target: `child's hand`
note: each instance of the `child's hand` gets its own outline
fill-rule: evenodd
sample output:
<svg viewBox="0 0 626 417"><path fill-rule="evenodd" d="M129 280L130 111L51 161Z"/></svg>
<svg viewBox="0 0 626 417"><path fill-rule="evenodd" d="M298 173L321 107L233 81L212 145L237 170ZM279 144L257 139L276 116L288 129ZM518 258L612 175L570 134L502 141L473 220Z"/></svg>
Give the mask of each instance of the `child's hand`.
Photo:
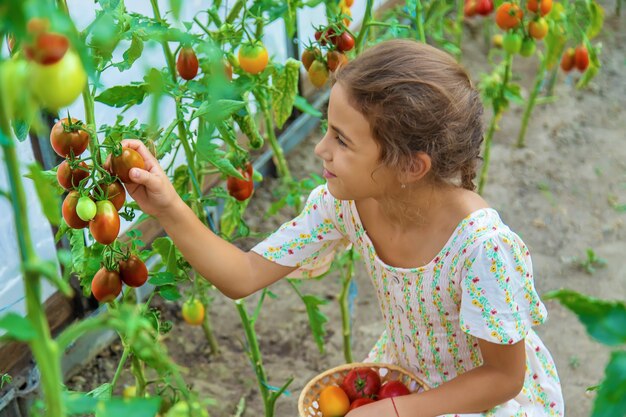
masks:
<svg viewBox="0 0 626 417"><path fill-rule="evenodd" d="M390 399L384 399L377 401L361 406L349 412L345 417L378 417L382 416L389 417L396 417L396 412Z"/></svg>
<svg viewBox="0 0 626 417"><path fill-rule="evenodd" d="M122 146L133 149L139 153L144 160L145 164L145 170L134 168L130 170L130 176L132 183L125 183L126 189L133 198L138 204L143 212L158 218L167 212L170 207L173 207L175 202L179 201L179 197L169 179L155 158L141 141L130 139L122 140ZM110 156L105 163L105 169L110 163Z"/></svg>

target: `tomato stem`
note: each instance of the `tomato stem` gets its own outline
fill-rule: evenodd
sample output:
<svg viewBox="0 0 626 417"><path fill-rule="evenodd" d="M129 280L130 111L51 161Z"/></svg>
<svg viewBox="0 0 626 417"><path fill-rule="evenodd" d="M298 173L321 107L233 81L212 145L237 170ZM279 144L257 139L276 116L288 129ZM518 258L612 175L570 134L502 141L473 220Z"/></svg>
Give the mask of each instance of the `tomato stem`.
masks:
<svg viewBox="0 0 626 417"><path fill-rule="evenodd" d="M374 0L367 0L365 13L358 36L355 43L355 50L357 57L361 52L365 43L365 37L368 31L369 27L369 23L372 19L372 13L374 2Z"/></svg>
<svg viewBox="0 0 626 417"><path fill-rule="evenodd" d="M344 358L347 363L353 363L353 358L351 348L351 321L349 303L349 290L354 274L354 264L355 256L354 249L350 248L344 255L346 260L346 263L342 272L342 288L338 299L342 318L342 332L343 340Z"/></svg>
<svg viewBox="0 0 626 417"><path fill-rule="evenodd" d="M464 0L456 0L456 9L455 32L455 41L457 49L456 54L457 61L460 62L462 57L462 44L463 32L464 10Z"/></svg>
<svg viewBox="0 0 626 417"><path fill-rule="evenodd" d="M516 145L519 149L525 146L525 136L529 120L535 105L537 97L539 93L546 74L546 57L540 55L541 62L535 78L533 89L528 99L523 115L521 127L518 136Z"/></svg>
<svg viewBox="0 0 626 417"><path fill-rule="evenodd" d="M421 0L416 0L415 19L416 26L420 42L426 43L426 40L424 28L424 18L423 14L424 8Z"/></svg>

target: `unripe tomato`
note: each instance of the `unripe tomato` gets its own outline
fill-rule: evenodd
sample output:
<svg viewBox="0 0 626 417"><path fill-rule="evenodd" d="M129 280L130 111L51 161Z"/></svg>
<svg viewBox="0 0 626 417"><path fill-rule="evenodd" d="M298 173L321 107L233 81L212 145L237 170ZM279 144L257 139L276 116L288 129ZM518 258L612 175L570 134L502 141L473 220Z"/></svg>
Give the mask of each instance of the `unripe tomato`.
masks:
<svg viewBox="0 0 626 417"><path fill-rule="evenodd" d="M117 271L110 271L103 267L94 276L91 285L91 290L94 297L101 303L107 302L115 300L122 290L122 283Z"/></svg>
<svg viewBox="0 0 626 417"><path fill-rule="evenodd" d="M189 403L182 401L177 403L172 407L168 411L165 417L209 417L208 412L197 402L193 402Z"/></svg>
<svg viewBox="0 0 626 417"><path fill-rule="evenodd" d="M243 175L244 179L243 180L235 177L228 177L227 182L227 189L230 195L239 201L244 201L248 199L253 192L254 188L253 173L253 169L252 164L248 163L245 170L239 169L239 172Z"/></svg>
<svg viewBox="0 0 626 417"><path fill-rule="evenodd" d="M320 411L322 412L323 417L343 417L350 410L350 401L346 393L338 386L331 385L322 389L320 393L319 400Z"/></svg>
<svg viewBox="0 0 626 417"><path fill-rule="evenodd" d="M343 65L347 64L348 60L345 54L338 51L329 51L326 56L328 68L331 71L335 71Z"/></svg>
<svg viewBox="0 0 626 417"><path fill-rule="evenodd" d="M560 64L561 69L565 72L568 72L572 70L575 64L575 50L572 48L568 48L563 54Z"/></svg>
<svg viewBox="0 0 626 417"><path fill-rule="evenodd" d="M52 111L68 106L76 100L83 90L87 82L87 76L79 57L74 51L70 49L65 54L62 59L55 63L50 65L42 65L35 62L30 62L31 66L31 75L32 89L42 106Z"/></svg>
<svg viewBox="0 0 626 417"><path fill-rule="evenodd" d="M311 64L311 66L308 71L309 79L315 87L320 88L325 85L328 79L329 75L327 67L325 62L317 60Z"/></svg>
<svg viewBox="0 0 626 417"><path fill-rule="evenodd" d="M89 168L86 163L80 162L76 168L71 169L70 165L66 159L57 167L57 172L56 174L58 183L65 189L68 190L78 186L81 181L89 176Z"/></svg>
<svg viewBox="0 0 626 417"><path fill-rule="evenodd" d="M542 39L547 35L548 31L548 22L544 18L540 18L535 21L530 21L528 28L529 34L534 38L538 40Z"/></svg>
<svg viewBox="0 0 626 417"><path fill-rule="evenodd" d="M127 260L123 260L119 262L119 274L122 281L127 285L131 287L140 287L148 280L148 271L144 262L135 255L131 255Z"/></svg>
<svg viewBox="0 0 626 417"><path fill-rule="evenodd" d="M346 52L351 50L354 48L355 42L354 37L349 33L347 32L343 32L338 38L336 42L337 49L342 52Z"/></svg>
<svg viewBox="0 0 626 417"><path fill-rule="evenodd" d="M51 145L55 152L61 157L66 158L70 156L73 151L73 156L79 156L85 151L89 143L89 136L87 132L82 129L82 122L74 118L71 119L71 124L66 117L56 122L50 133L50 139Z"/></svg>
<svg viewBox="0 0 626 417"><path fill-rule="evenodd" d="M122 394L123 398L128 399L133 398L137 396L137 389L136 385L132 385L130 386L125 386Z"/></svg>
<svg viewBox="0 0 626 417"><path fill-rule="evenodd" d="M269 58L267 50L261 42L257 42L252 44L250 43L243 44L240 48L238 54L239 62L242 69L250 74L259 74L265 69L269 61Z"/></svg>
<svg viewBox="0 0 626 417"><path fill-rule="evenodd" d="M96 203L96 214L92 221L89 224L90 232L96 241L104 245L109 245L117 238L120 228L120 218L118 213L113 204L107 200L103 200Z"/></svg>
<svg viewBox="0 0 626 417"><path fill-rule="evenodd" d="M189 47L183 47L180 51L177 60L176 67L178 72L181 77L186 80L190 80L196 77L198 70L199 65L197 57L193 49Z"/></svg>
<svg viewBox="0 0 626 417"><path fill-rule="evenodd" d="M74 190L69 192L64 201L62 205L62 214L65 221L69 227L76 229L81 229L87 226L89 223L79 218L76 211L76 207L79 199L81 197L79 192Z"/></svg>
<svg viewBox="0 0 626 417"><path fill-rule="evenodd" d="M96 213L96 204L89 196L83 196L79 198L76 208L76 210L78 217L85 221L89 221L95 217Z"/></svg>
<svg viewBox="0 0 626 417"><path fill-rule="evenodd" d="M191 325L200 325L203 323L205 316L205 308L201 301L194 298L195 299L190 299L185 302L182 307L182 315L185 322Z"/></svg>
<svg viewBox="0 0 626 417"><path fill-rule="evenodd" d="M496 23L501 29L506 30L512 29L517 27L521 22L523 15L522 11L517 4L506 2L501 4L498 8L496 12Z"/></svg>
<svg viewBox="0 0 626 417"><path fill-rule="evenodd" d="M139 153L133 149L126 147L122 147L122 152L119 156L112 155L110 163L111 170L114 175L118 176L123 183L132 183L129 174L130 169L135 168L145 169L145 162Z"/></svg>
<svg viewBox="0 0 626 417"><path fill-rule="evenodd" d="M580 45L575 49L574 58L576 68L581 72L583 72L588 68L589 64L589 55L587 49L584 45Z"/></svg>
<svg viewBox="0 0 626 417"><path fill-rule="evenodd" d="M502 48L503 42L503 35L499 33L498 34L494 34L492 37L492 45L497 48Z"/></svg>
<svg viewBox="0 0 626 417"><path fill-rule="evenodd" d="M320 52L319 48L314 48L310 49L305 49L305 50L302 54L301 60L305 69L308 70L311 65L315 59L315 57L320 56L321 52Z"/></svg>
<svg viewBox="0 0 626 417"><path fill-rule="evenodd" d="M100 183L95 186L101 192L95 196L100 197L106 197L106 199L112 202L116 210L120 210L123 206L125 202L126 193L124 187L118 179L113 182L107 185L104 183Z"/></svg>
<svg viewBox="0 0 626 417"><path fill-rule="evenodd" d="M509 32L504 35L503 40L503 49L507 52L512 55L520 52L522 44L522 40L521 36L513 32Z"/></svg>
<svg viewBox="0 0 626 417"><path fill-rule="evenodd" d="M526 37L523 41L521 46L520 55L527 57L531 56L535 51L536 50L536 46L535 42L533 38Z"/></svg>

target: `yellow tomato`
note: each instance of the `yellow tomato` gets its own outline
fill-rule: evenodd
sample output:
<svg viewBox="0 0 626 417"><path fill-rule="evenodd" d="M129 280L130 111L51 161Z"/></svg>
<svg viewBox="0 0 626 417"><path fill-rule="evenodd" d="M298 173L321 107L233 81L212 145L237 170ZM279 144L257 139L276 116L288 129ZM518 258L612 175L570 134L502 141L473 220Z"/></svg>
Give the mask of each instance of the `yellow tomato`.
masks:
<svg viewBox="0 0 626 417"><path fill-rule="evenodd" d="M328 386L321 391L319 399L320 410L322 413L323 417L343 417L349 411L350 403L348 396L339 386Z"/></svg>
<svg viewBox="0 0 626 417"><path fill-rule="evenodd" d="M183 305L182 310L182 314L183 318L188 324L195 325L200 325L203 323L205 315L205 309L203 305L200 300L196 299L188 299Z"/></svg>

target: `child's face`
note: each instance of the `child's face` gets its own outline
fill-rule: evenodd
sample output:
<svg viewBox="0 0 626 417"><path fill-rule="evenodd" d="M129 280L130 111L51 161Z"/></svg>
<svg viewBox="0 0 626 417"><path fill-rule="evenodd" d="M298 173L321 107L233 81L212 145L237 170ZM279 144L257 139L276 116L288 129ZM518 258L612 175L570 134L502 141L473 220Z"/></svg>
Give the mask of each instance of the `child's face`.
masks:
<svg viewBox="0 0 626 417"><path fill-rule="evenodd" d="M364 115L358 111L350 104L346 90L341 84L337 83L332 87L328 108L328 129L325 135L316 146L315 153L323 160L324 170L324 175L327 180L329 190L334 197L341 200L358 200L368 198L381 198L400 186L396 173L391 169L380 162L381 148L372 136L370 126Z"/></svg>

